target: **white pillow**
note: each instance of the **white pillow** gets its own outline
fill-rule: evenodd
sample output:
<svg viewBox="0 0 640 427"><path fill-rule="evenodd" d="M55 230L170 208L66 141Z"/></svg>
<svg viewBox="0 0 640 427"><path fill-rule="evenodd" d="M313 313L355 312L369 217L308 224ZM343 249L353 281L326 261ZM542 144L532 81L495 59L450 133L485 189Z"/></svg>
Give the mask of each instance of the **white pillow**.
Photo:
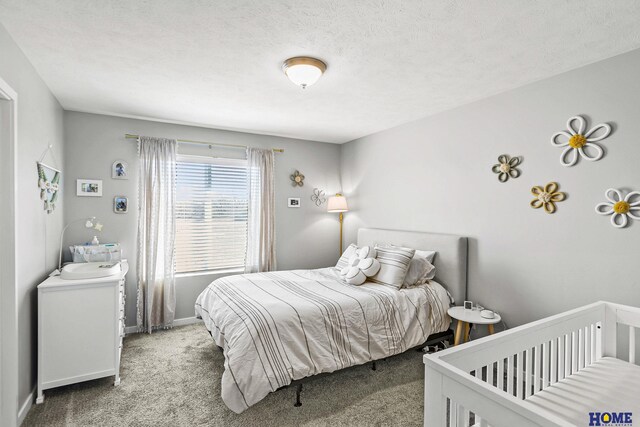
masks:
<svg viewBox="0 0 640 427"><path fill-rule="evenodd" d="M341 270L348 266L350 258L356 254L358 247L354 244L350 244L343 253L341 257L339 259L335 267L339 270Z"/></svg>
<svg viewBox="0 0 640 427"><path fill-rule="evenodd" d="M403 283L403 287L408 287L421 285L434 278L436 272L435 267L432 263L436 253L435 251L428 251L416 250L408 269Z"/></svg>
<svg viewBox="0 0 640 427"><path fill-rule="evenodd" d="M410 263L415 253L414 249L395 247L382 247L376 246L377 255L376 258L380 263L380 269L378 273L370 279L375 283L388 285L400 288L402 287Z"/></svg>

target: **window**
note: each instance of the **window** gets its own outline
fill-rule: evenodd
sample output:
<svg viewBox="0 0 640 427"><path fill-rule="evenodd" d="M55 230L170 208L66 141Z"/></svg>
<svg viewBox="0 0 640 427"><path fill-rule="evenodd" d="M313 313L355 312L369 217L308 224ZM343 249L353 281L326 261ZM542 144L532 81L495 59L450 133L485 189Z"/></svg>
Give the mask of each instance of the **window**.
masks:
<svg viewBox="0 0 640 427"><path fill-rule="evenodd" d="M248 219L248 200L247 167L246 160L226 159L218 159L196 156L179 156L177 160L176 201L176 224L175 257L176 273L191 273L244 268L245 263Z"/></svg>

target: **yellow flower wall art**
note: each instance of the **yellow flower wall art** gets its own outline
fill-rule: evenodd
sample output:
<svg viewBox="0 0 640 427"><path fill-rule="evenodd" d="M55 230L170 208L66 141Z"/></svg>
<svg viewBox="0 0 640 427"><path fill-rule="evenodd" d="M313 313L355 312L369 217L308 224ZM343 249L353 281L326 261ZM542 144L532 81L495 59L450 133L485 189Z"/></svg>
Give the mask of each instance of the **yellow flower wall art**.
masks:
<svg viewBox="0 0 640 427"><path fill-rule="evenodd" d="M547 213L552 214L556 211L556 203L565 200L566 194L558 191L559 185L554 182L549 182L544 188L540 186L535 186L531 188L531 192L534 196L534 199L530 202L530 206L535 209L543 208Z"/></svg>

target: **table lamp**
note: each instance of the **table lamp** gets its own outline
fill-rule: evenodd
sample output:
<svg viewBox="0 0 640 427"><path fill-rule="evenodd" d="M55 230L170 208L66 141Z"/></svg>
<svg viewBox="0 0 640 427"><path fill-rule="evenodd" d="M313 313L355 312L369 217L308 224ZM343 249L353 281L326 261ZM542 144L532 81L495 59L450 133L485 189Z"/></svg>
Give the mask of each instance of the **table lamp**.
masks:
<svg viewBox="0 0 640 427"><path fill-rule="evenodd" d="M339 213L340 233L340 245L339 243L340 251L341 255L343 251L343 213L348 211L348 207L346 199L341 193L338 193L334 196L330 196L328 199L327 208L327 212L334 213Z"/></svg>

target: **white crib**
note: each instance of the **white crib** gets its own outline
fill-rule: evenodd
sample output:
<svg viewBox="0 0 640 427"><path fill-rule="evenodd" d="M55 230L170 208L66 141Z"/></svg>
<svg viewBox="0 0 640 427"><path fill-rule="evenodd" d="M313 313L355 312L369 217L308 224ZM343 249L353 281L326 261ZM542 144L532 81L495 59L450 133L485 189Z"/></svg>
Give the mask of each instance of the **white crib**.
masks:
<svg viewBox="0 0 640 427"><path fill-rule="evenodd" d="M598 302L433 354L425 355L425 426L503 426L507 427L588 425L592 420L594 425L626 425L632 416L640 423L640 366L636 366L636 328L640 328L640 309L607 302ZM618 358L618 333L628 333L628 359Z"/></svg>

